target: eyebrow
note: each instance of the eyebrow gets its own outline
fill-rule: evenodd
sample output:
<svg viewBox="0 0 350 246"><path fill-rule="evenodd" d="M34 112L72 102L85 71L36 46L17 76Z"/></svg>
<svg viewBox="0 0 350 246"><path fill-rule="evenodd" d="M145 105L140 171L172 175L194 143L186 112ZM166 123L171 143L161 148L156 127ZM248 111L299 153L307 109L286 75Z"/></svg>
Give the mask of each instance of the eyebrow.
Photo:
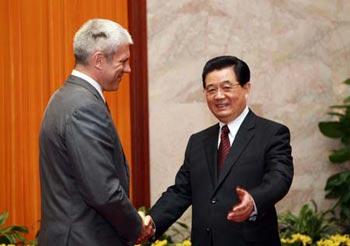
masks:
<svg viewBox="0 0 350 246"><path fill-rule="evenodd" d="M129 57L124 58L119 60L121 62L125 62L129 60Z"/></svg>

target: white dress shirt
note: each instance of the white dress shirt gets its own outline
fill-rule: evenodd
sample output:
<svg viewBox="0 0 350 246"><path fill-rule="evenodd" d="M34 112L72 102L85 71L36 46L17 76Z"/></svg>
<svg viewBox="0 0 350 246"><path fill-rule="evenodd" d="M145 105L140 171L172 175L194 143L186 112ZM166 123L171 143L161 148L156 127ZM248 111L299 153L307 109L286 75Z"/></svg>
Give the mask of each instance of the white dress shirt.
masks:
<svg viewBox="0 0 350 246"><path fill-rule="evenodd" d="M99 83L89 76L81 72L74 69L73 70L71 74L82 79L94 87L98 92L102 98L105 103L105 99L103 94L101 85Z"/></svg>
<svg viewBox="0 0 350 246"><path fill-rule="evenodd" d="M249 112L248 106L246 106L242 113L235 119L227 124L228 128L229 128L230 132L229 133L229 138L230 144L231 146L233 142L241 125ZM221 141L220 134L221 136L221 130L222 128L225 124L221 122L219 122L220 126L220 129L218 137L218 149Z"/></svg>

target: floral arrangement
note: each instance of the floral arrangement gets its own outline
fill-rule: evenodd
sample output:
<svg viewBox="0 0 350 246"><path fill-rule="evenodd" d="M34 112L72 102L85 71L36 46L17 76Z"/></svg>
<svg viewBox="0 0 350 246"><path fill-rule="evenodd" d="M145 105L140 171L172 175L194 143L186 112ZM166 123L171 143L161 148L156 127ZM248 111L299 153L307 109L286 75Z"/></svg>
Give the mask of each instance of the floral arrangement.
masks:
<svg viewBox="0 0 350 246"><path fill-rule="evenodd" d="M305 204L296 215L289 211L279 215L279 228L282 246L350 246L350 239L348 234L340 234L345 232L337 223L331 210L323 211L318 211L316 203L312 201L311 204Z"/></svg>
<svg viewBox="0 0 350 246"><path fill-rule="evenodd" d="M333 235L326 239L321 239L321 240L317 242L317 246L346 246L350 245L350 239L349 235L343 235L335 234L337 235Z"/></svg>
<svg viewBox="0 0 350 246"><path fill-rule="evenodd" d="M310 237L311 241L315 242L330 235L338 234L341 230L334 219L334 216L331 210L323 211L319 211L315 202L311 200L311 203L303 205L298 214L294 214L288 211L279 215L278 219L279 221L279 229L281 237L290 240L294 239L299 241L302 239L306 244L306 238L301 236L304 235Z"/></svg>
<svg viewBox="0 0 350 246"><path fill-rule="evenodd" d="M350 240L349 235L344 235L336 234L320 240L314 243L313 244L312 240L310 236L297 233L290 236L292 237L286 238L282 238L281 241L283 246L309 246L313 245L318 246L349 246L350 244Z"/></svg>
<svg viewBox="0 0 350 246"><path fill-rule="evenodd" d="M191 241L187 240L182 241L184 242L178 243L171 243L167 241L169 240L165 239L163 240L158 240L151 244L151 246L192 246Z"/></svg>
<svg viewBox="0 0 350 246"><path fill-rule="evenodd" d="M294 234L292 234L291 237L287 238L281 238L281 241L282 245L286 245L297 246L301 245L304 246L310 245L312 244L312 240L310 236L298 233Z"/></svg>

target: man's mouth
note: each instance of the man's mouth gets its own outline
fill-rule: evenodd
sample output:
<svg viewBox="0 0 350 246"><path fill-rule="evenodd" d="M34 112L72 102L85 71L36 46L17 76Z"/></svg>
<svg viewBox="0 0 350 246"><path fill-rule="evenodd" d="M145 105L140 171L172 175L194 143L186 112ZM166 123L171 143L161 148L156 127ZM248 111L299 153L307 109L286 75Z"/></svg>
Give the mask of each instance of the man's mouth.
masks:
<svg viewBox="0 0 350 246"><path fill-rule="evenodd" d="M216 108L220 109L224 109L229 105L226 103L218 103L214 105L216 106Z"/></svg>

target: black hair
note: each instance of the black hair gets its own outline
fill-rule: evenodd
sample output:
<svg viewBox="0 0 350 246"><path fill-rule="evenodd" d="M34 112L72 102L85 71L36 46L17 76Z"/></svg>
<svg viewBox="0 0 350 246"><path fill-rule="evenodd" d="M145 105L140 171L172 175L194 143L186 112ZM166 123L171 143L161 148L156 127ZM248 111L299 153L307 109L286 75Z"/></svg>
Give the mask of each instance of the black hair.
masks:
<svg viewBox="0 0 350 246"><path fill-rule="evenodd" d="M220 70L228 67L232 67L235 74L237 80L242 87L245 84L250 81L250 70L248 66L244 61L239 59L239 58L232 56L219 56L213 58L206 62L206 63L203 69L202 76L203 88L205 88L205 79L208 73L209 73L215 70Z"/></svg>

